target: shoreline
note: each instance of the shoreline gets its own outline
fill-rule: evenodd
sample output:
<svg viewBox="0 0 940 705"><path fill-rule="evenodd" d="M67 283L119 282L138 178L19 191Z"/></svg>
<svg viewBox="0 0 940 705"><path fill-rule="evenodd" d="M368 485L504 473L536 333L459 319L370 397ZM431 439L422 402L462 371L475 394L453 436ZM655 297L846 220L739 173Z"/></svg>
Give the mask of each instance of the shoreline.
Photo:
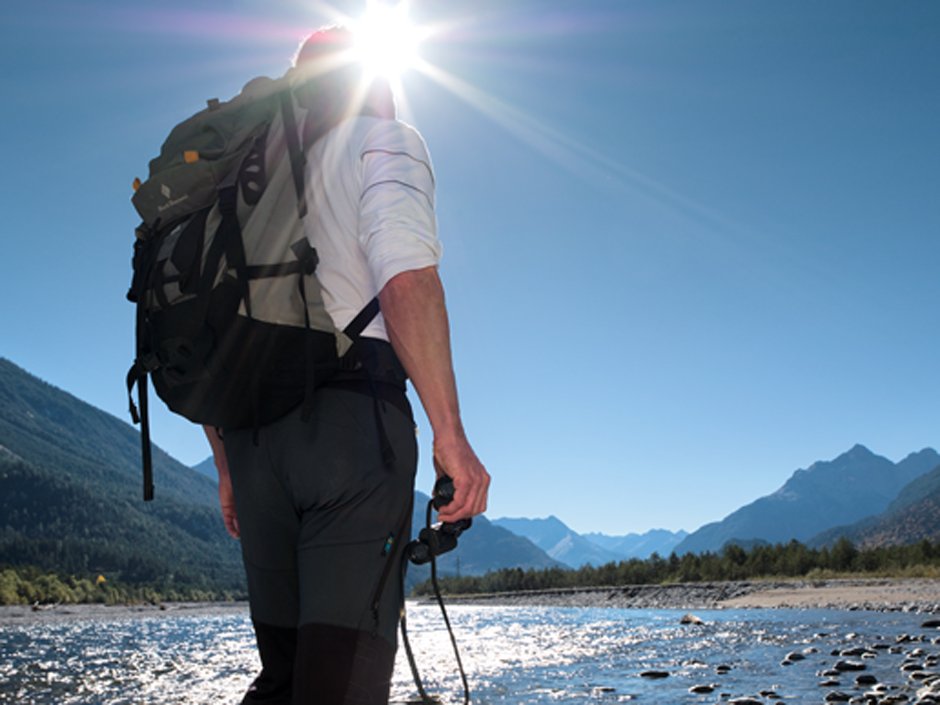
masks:
<svg viewBox="0 0 940 705"><path fill-rule="evenodd" d="M0 605L0 627L67 621L157 618L197 616L225 616L241 612L248 613L248 603L243 601L217 602L177 602L106 605L98 603L63 604L43 605Z"/></svg>
<svg viewBox="0 0 940 705"><path fill-rule="evenodd" d="M845 579L810 580L733 581L652 585L632 585L597 588L579 588L458 596L445 596L445 603L451 604L589 607L611 607L625 609L830 609L940 613L940 579L912 578L849 578Z"/></svg>
<svg viewBox="0 0 940 705"><path fill-rule="evenodd" d="M915 612L940 614L940 579L912 578L849 578L825 580L760 580L558 589L444 597L446 605L543 606L591 608L704 610L709 609L823 609ZM225 616L248 611L247 601L227 602L195 602L113 605L94 604L24 605L0 606L0 627L73 620L157 618L197 616ZM434 604L433 598L423 597L416 600L418 605Z"/></svg>

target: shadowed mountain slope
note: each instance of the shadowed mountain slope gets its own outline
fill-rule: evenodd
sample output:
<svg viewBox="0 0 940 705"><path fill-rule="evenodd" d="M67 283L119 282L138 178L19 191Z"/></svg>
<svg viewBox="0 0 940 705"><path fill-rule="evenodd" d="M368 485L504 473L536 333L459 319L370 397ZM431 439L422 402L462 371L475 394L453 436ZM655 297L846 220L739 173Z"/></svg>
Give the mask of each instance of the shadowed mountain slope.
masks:
<svg viewBox="0 0 940 705"><path fill-rule="evenodd" d="M139 434L131 426L40 380L5 359L0 359L0 500L0 563L8 565L34 565L46 570L80 574L101 574L133 583L159 584L165 588L182 587L242 591L244 587L238 544L227 536L221 523L214 484L154 447L154 468L157 487L155 502L143 503L141 496Z"/></svg>

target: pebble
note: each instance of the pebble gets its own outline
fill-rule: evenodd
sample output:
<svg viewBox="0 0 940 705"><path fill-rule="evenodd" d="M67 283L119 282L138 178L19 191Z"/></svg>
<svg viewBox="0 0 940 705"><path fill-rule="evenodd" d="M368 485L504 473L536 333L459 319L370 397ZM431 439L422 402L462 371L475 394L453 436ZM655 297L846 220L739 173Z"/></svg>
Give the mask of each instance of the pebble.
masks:
<svg viewBox="0 0 940 705"><path fill-rule="evenodd" d="M830 691L824 698L825 702L847 702L852 699L850 695L841 691Z"/></svg>
<svg viewBox="0 0 940 705"><path fill-rule="evenodd" d="M714 691L716 686L713 684L701 684L690 687L688 692L694 694L708 694Z"/></svg>
<svg viewBox="0 0 940 705"><path fill-rule="evenodd" d="M661 679L666 678L670 675L668 671L656 670L647 670L640 673L640 677L651 679Z"/></svg>
<svg viewBox="0 0 940 705"><path fill-rule="evenodd" d="M833 667L837 672L860 671L868 669L865 664L858 661L846 660L839 660Z"/></svg>

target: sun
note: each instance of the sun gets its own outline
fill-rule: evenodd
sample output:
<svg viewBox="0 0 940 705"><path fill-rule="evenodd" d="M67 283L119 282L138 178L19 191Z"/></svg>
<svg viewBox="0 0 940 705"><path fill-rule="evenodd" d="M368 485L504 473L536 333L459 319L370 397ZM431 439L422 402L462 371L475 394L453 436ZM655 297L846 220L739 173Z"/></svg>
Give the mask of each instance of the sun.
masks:
<svg viewBox="0 0 940 705"><path fill-rule="evenodd" d="M406 71L416 66L419 61L419 48L425 32L408 18L408 6L406 2L400 2L394 5L373 0L369 2L363 15L352 24L355 38L354 53L369 74L384 77L395 82Z"/></svg>

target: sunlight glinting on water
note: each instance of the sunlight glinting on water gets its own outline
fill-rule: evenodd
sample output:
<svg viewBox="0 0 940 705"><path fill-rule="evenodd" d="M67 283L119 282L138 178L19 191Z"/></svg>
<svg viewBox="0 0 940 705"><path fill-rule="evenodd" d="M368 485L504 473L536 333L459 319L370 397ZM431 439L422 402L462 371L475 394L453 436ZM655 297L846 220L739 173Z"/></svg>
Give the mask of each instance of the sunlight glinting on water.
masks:
<svg viewBox="0 0 940 705"><path fill-rule="evenodd" d="M709 705L715 696L688 692L693 685L713 684L732 698L774 689L787 702L816 702L821 696L818 673L830 667L839 649L888 641L893 645L901 632L916 633L922 618L914 614L858 613L820 610L702 611L702 625L680 625L680 611L569 608L452 606L449 611L473 695L473 705L543 705L548 703L631 702ZM231 606L224 615L142 616L113 619L82 618L81 607L72 612L76 617L47 622L30 620L0 628L0 703L22 705L191 705L237 703L259 668L248 612ZM436 605L408 605L410 640L428 693L452 704L462 703L462 686L446 630ZM869 673L886 682L899 694L913 694L917 688L897 679L904 652L882 650L866 664ZM392 685L392 703L414 702L417 694L404 653L400 649ZM921 634L917 643L936 652L940 638ZM806 660L786 666L780 662L789 651L799 651ZM666 673L656 680L642 677L644 670Z"/></svg>

